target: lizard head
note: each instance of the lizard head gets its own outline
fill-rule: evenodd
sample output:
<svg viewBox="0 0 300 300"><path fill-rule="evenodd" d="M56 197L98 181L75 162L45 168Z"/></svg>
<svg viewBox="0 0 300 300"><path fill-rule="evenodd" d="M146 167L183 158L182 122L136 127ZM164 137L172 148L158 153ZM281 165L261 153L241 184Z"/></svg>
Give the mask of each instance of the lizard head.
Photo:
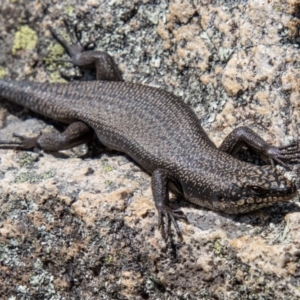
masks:
<svg viewBox="0 0 300 300"><path fill-rule="evenodd" d="M296 185L286 178L276 169L271 166L249 166L232 172L224 171L223 174L214 174L214 178L205 178L205 185L201 184L201 187L194 188L189 190L184 188L185 192L185 196L189 201L201 206L231 214L244 213L259 209L280 202L288 201L296 195L297 191Z"/></svg>
<svg viewBox="0 0 300 300"><path fill-rule="evenodd" d="M228 209L227 213L240 213L252 211L264 207L269 206L278 202L282 202L290 200L296 195L297 191L296 185L283 176L277 169L270 166L264 166L260 167L256 166L252 166L246 170L246 174L242 175L243 174L233 176L231 181L230 188L224 196L219 199L229 203Z"/></svg>

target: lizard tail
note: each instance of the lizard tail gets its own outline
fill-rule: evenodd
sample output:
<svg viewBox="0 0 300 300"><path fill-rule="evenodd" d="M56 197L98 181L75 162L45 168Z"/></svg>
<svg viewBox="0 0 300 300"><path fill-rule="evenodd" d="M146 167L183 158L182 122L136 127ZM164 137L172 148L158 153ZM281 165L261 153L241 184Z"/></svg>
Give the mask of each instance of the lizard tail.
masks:
<svg viewBox="0 0 300 300"><path fill-rule="evenodd" d="M40 92L42 84L32 82L24 81L12 81L8 80L0 79L0 97L2 97L8 100L26 107L30 109L32 109L32 107L38 106L39 99L36 96L38 89Z"/></svg>

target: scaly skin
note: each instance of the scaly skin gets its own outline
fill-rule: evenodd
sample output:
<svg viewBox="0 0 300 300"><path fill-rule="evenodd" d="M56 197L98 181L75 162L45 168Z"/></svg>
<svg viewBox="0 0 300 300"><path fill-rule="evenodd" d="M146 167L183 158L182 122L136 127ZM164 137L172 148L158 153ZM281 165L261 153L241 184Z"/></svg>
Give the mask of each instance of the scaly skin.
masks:
<svg viewBox="0 0 300 300"><path fill-rule="evenodd" d="M56 32L52 30L54 37L67 49L73 63L80 66L95 65L99 81L62 83L52 84L0 80L0 96L26 107L45 116L71 124L65 132L57 136L44 134L30 140L22 137L20 142L2 142L2 148L15 147L22 149L31 149L35 146L50 152L72 147L88 140L93 132L105 146L125 153L152 175L152 186L155 203L159 213L159 219L163 227L164 237L168 236L168 222L172 221L178 233L181 234L175 218L185 218L180 211L172 211L168 206L168 190L181 195L187 200L200 206L228 213L244 213L280 202L287 201L296 195L296 186L284 177L272 166L255 166L236 159L232 154L238 151L242 144L246 144L270 159L272 164L276 161L286 166L288 162L299 163L300 152L298 143L282 148L270 146L251 130L243 127L233 132L218 149L208 137L202 128L194 112L179 98L170 93L158 88L123 82L119 72L111 57L102 52L86 51L73 41L73 45L69 46ZM105 71L101 73L101 65Z"/></svg>

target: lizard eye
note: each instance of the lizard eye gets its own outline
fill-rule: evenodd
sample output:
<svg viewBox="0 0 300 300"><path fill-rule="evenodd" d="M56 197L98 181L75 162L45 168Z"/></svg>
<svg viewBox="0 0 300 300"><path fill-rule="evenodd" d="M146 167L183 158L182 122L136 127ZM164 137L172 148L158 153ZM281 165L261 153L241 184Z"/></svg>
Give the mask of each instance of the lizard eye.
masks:
<svg viewBox="0 0 300 300"><path fill-rule="evenodd" d="M266 190L265 190L262 188L257 186L254 186L250 187L252 194L259 196L264 195L266 194Z"/></svg>

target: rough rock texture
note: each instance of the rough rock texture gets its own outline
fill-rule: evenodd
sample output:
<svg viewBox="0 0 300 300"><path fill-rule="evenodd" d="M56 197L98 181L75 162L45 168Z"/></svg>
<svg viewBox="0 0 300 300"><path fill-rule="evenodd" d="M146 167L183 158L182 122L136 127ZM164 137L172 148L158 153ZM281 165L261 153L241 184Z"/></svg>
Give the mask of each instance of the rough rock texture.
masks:
<svg viewBox="0 0 300 300"><path fill-rule="evenodd" d="M94 156L83 146L57 155L0 150L0 299L300 299L299 259L300 255L300 212L298 200L247 215L229 216L202 209L184 202L174 203L173 207L182 207L190 224L180 223L184 237L181 242L175 235L169 245L164 242L157 227L157 216L150 189L150 177L124 155L106 152ZM83 31L83 42L93 39L98 49L109 51L115 58L124 74L124 79L162 87L184 98L195 110L216 145L234 128L243 125L249 126L273 144L284 144L298 137L300 124L300 70L299 49L300 3L296 0L184 1L126 0L50 1L2 0L0 10L0 76L17 80L62 81L60 71L70 75L79 75L80 71L66 64L56 62L65 52L53 40L46 26L51 25L64 31L62 19L78 25ZM42 130L58 130L62 126L0 99L0 139L10 139L13 132L30 135L38 134ZM286 175L297 181L299 176L299 165Z"/></svg>

